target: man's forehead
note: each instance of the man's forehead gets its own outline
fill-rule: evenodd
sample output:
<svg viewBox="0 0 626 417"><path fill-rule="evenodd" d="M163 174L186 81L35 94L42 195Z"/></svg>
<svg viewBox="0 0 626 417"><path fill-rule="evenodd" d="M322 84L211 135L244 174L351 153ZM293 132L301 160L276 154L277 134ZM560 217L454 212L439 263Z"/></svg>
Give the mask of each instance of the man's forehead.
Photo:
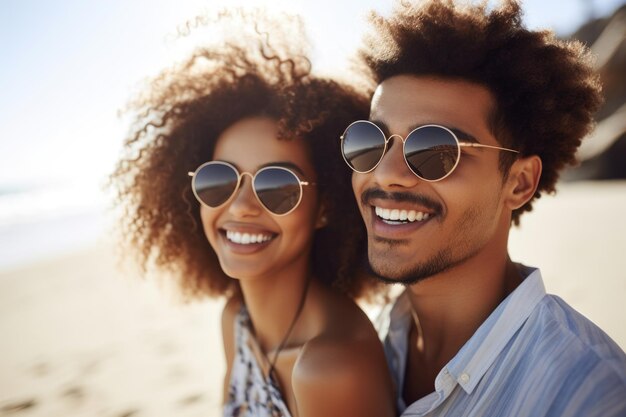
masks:
<svg viewBox="0 0 626 417"><path fill-rule="evenodd" d="M372 98L370 113L370 119L382 122L392 129L406 130L411 126L428 123L436 123L445 125L470 127L478 124L486 126L495 103L493 96L487 88L475 83L462 80L408 75L399 75L384 80L377 88Z"/></svg>

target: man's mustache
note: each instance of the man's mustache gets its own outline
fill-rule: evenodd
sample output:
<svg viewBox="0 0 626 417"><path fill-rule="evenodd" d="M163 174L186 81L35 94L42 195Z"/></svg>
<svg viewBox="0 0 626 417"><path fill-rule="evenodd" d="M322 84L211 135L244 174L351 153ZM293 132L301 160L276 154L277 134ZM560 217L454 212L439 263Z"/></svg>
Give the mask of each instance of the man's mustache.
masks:
<svg viewBox="0 0 626 417"><path fill-rule="evenodd" d="M382 199L405 203L404 202L416 204L423 206L439 214L443 209L441 204L421 194L414 194L406 192L387 192L377 188L372 188L365 191L361 194L361 203L364 205L371 205L370 202L373 199Z"/></svg>

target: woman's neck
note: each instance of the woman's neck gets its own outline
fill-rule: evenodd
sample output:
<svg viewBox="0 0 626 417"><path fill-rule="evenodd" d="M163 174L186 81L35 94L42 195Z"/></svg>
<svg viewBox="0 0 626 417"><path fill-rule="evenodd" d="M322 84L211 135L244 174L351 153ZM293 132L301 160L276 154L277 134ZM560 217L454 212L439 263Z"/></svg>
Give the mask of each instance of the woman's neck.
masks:
<svg viewBox="0 0 626 417"><path fill-rule="evenodd" d="M252 279L241 279L240 284L244 301L250 317L257 341L265 353L274 351L283 340L296 315L301 304L305 302L303 297L308 285L312 278L312 274L308 262L304 265L294 265L265 277L256 277Z"/></svg>

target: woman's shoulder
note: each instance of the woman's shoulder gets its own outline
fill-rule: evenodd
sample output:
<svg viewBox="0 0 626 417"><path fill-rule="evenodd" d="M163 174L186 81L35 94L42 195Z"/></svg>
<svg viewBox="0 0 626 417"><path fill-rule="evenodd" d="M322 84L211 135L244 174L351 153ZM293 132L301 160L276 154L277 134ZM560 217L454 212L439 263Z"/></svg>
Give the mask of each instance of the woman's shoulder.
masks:
<svg viewBox="0 0 626 417"><path fill-rule="evenodd" d="M384 356L381 344L375 334L371 335L360 331L347 334L322 334L308 341L302 348L294 368L294 376L307 380L318 377L323 378L335 376L351 377L362 371L368 371L363 366L377 362L384 362Z"/></svg>
<svg viewBox="0 0 626 417"><path fill-rule="evenodd" d="M360 308L351 301L352 305L346 304L337 307L337 314L324 331L310 340L303 346L293 369L292 384L300 408L312 407L316 414L322 415L320 407L335 415L386 416L393 410L393 394L392 385L383 350L382 345L370 321Z"/></svg>
<svg viewBox="0 0 626 417"><path fill-rule="evenodd" d="M360 369L361 365L375 361L385 361L381 343L372 324L366 315L357 305L343 305L336 311L331 311L327 325L323 331L315 337L309 340L302 348L295 366L294 372L299 372L300 376L307 377L324 376L329 373L335 373L339 374L343 372L352 375Z"/></svg>
<svg viewBox="0 0 626 417"><path fill-rule="evenodd" d="M232 328L234 323L235 318L237 317L241 310L243 303L240 296L234 295L229 297L226 302L222 311L221 319L223 331L225 327Z"/></svg>
<svg viewBox="0 0 626 417"><path fill-rule="evenodd" d="M222 311L221 323L224 351L228 365L232 362L234 355L234 348L236 336L235 333L234 324L237 317L241 310L243 303L240 297L236 296L232 296L226 302Z"/></svg>

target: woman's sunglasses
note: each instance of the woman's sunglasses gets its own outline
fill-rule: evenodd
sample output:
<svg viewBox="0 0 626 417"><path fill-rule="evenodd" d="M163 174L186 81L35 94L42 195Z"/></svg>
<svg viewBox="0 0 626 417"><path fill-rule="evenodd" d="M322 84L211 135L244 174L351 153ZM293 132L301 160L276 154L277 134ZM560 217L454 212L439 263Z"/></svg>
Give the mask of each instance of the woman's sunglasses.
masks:
<svg viewBox="0 0 626 417"><path fill-rule="evenodd" d="M247 172L240 173L233 165L220 161L211 161L203 164L194 171L187 174L192 177L192 189L195 196L200 203L210 208L218 208L230 201L241 184L242 178L246 175L250 176L254 193L260 204L271 213L278 216L287 215L297 208L302 198L303 190L301 186L314 184L300 180L294 172L287 168L279 166L268 166L259 170L253 175Z"/></svg>
<svg viewBox="0 0 626 417"><path fill-rule="evenodd" d="M406 164L417 177L430 182L440 181L450 175L458 165L461 153L461 147L478 147L518 153L516 150L470 142L460 142L456 135L449 129L443 126L432 124L421 126L413 130L404 139L399 135L392 135L387 138L382 130L375 124L369 121L359 120L349 125L341 137L341 148L344 159L351 169L359 173L368 173L375 169L382 159L387 149L388 143L394 136L399 137L403 143L403 153Z"/></svg>

